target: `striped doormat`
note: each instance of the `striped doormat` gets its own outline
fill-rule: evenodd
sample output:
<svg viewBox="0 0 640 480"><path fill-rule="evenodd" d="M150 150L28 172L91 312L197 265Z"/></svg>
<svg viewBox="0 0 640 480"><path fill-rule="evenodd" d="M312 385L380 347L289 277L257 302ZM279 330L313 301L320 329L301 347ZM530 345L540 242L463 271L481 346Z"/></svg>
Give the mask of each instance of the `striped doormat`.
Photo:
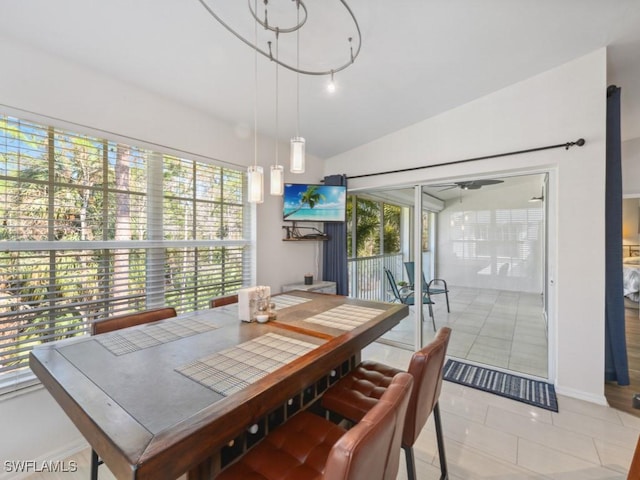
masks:
<svg viewBox="0 0 640 480"><path fill-rule="evenodd" d="M558 412L557 398L553 384L530 379L449 359L445 365L443 378L445 380L488 392L545 409Z"/></svg>

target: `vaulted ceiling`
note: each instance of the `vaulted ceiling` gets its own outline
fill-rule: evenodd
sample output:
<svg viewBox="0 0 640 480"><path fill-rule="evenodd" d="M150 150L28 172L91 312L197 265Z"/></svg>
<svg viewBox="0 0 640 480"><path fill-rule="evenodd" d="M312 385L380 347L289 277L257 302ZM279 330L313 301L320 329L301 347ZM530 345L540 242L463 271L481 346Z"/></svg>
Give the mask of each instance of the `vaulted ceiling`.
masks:
<svg viewBox="0 0 640 480"><path fill-rule="evenodd" d="M363 48L353 64L336 75L337 90L333 95L326 92L327 77L300 75L300 134L306 138L308 151L324 159L562 64L604 46L608 46L608 83L622 86L623 110L623 139L640 138L640 2L636 0L408 0L346 0L360 24ZM0 38L17 41L200 110L243 129L253 128L254 94L258 96L258 128L271 136L275 131L275 63L259 57L257 90L254 71L254 52L212 18L198 0L3 0L0 4ZM310 56L317 60L324 51L348 56L345 37L349 35L343 4L336 0L306 0L309 17L321 18L327 26L300 35L301 66ZM295 74L281 67L279 74L279 134L284 140L296 133ZM251 36L248 3L241 0L205 0L208 5L230 16L237 16L238 28ZM292 0L270 0L269 5L273 15L291 8ZM282 41L282 56L292 53L292 46ZM28 64L3 68L3 76L13 68L30 68Z"/></svg>

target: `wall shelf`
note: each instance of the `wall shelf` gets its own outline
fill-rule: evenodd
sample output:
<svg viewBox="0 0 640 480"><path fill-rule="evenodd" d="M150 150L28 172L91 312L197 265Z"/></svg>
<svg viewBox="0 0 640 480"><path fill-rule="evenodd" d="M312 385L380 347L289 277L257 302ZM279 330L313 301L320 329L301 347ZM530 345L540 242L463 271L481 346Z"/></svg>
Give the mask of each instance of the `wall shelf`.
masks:
<svg viewBox="0 0 640 480"><path fill-rule="evenodd" d="M286 241L327 241L330 237L326 234L314 227L300 227L295 222L290 226L288 225L282 226L282 229L286 230L286 236L281 240ZM314 233L305 234L301 233L300 230L310 230Z"/></svg>
<svg viewBox="0 0 640 480"><path fill-rule="evenodd" d="M325 241L329 240L329 239L328 235L324 237L299 237L283 238L282 241L288 242L309 241Z"/></svg>

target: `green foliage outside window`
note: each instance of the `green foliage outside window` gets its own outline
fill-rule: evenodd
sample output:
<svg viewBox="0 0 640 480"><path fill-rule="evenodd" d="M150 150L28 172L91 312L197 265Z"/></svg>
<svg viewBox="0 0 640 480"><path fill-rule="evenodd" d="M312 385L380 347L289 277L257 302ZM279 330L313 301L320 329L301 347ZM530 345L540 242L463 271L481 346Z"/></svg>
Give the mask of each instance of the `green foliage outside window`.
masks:
<svg viewBox="0 0 640 480"><path fill-rule="evenodd" d="M366 257L390 253L400 252L401 242L400 222L401 218L401 206L383 203L356 197L356 223L355 227L356 251L354 256L352 240L354 232L352 231L353 205L353 195L349 195L347 201L347 220L348 224L347 241L348 256L351 258L356 257ZM383 247L381 252L381 227L383 231Z"/></svg>

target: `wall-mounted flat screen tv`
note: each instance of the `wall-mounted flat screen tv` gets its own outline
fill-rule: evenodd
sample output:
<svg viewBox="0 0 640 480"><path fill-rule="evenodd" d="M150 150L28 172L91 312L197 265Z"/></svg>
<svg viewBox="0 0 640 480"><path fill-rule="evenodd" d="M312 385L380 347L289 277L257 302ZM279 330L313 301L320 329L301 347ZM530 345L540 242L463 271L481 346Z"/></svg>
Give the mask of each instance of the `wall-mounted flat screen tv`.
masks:
<svg viewBox="0 0 640 480"><path fill-rule="evenodd" d="M284 185L284 197L283 220L292 221L321 222L343 222L346 218L346 186L333 186L310 184L292 184L288 183Z"/></svg>

